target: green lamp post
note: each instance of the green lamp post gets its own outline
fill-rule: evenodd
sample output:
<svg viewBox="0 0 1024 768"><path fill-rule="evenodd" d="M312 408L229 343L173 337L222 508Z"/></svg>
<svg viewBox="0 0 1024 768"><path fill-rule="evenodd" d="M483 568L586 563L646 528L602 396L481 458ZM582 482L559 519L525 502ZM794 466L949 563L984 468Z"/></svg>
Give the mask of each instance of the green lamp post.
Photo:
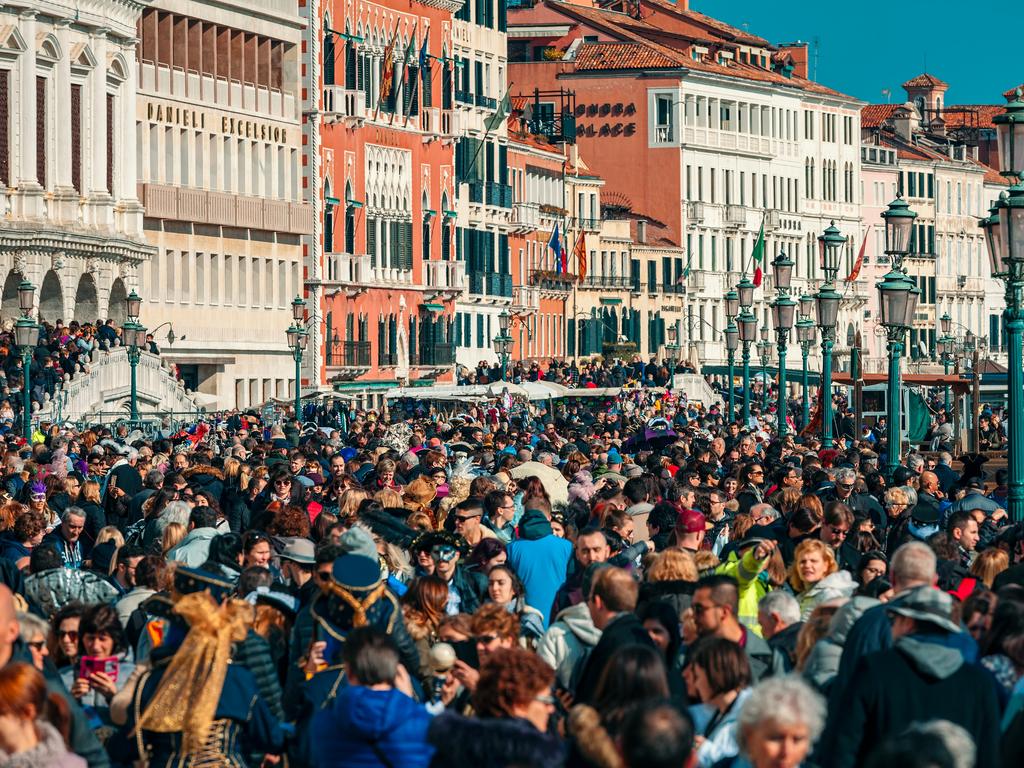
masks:
<svg viewBox="0 0 1024 768"><path fill-rule="evenodd" d="M677 341L678 337L678 329L676 323L674 322L666 327L667 340L665 344L665 353L666 359L669 369L669 384L668 388L670 391L674 388L676 367L679 356L680 345Z"/></svg>
<svg viewBox="0 0 1024 768"><path fill-rule="evenodd" d="M880 301L881 323L886 330L888 363L887 410L888 425L887 476L890 481L901 460L902 450L901 383L900 364L904 349L904 336L912 325L920 291L906 274L903 261L909 250L909 243L916 215L899 195L881 215L885 223L885 253L890 258L891 269L877 286Z"/></svg>
<svg viewBox="0 0 1024 768"><path fill-rule="evenodd" d="M797 338L801 349L802 363L802 414L801 427L806 428L810 420L809 403L808 362L809 352L816 342L816 327L811 314L814 309L814 300L812 296L805 294L799 298L800 318L796 323Z"/></svg>
<svg viewBox="0 0 1024 768"><path fill-rule="evenodd" d="M15 325L15 340L21 355L23 366L23 433L26 440L31 444L32 431L31 414L31 394L30 369L32 354L39 336L39 327L32 319L30 315L34 307L34 294L35 288L32 283L27 280L22 280L18 287L19 304L21 315Z"/></svg>
<svg viewBox="0 0 1024 768"><path fill-rule="evenodd" d="M749 424L750 414L750 347L757 339L757 319L752 310L754 285L744 276L739 283L737 292L740 309L737 321L739 339L742 343L743 387L742 421L743 425Z"/></svg>
<svg viewBox="0 0 1024 768"><path fill-rule="evenodd" d="M301 421L301 364L304 352L308 343L308 333L305 329L305 313L306 303L300 296L296 296L291 305L292 309L293 321L286 332L288 345L292 353L295 366L294 413L297 421Z"/></svg>
<svg viewBox="0 0 1024 768"><path fill-rule="evenodd" d="M777 417L779 438L785 437L788 431L787 417L788 413L787 370L787 351L789 334L794 324L796 302L790 295L794 262L787 254L781 251L773 262L773 274L777 297L772 306L772 316L776 334L776 348L778 359L778 372Z"/></svg>
<svg viewBox="0 0 1024 768"><path fill-rule="evenodd" d="M1009 441L1008 473L1009 477L1008 512L1014 522L1024 521L1024 374L1022 370L1022 335L1024 331L1024 187L1024 104L1019 88L1006 106L1005 112L993 118L996 130L1001 173L1012 185L993 206L993 215L981 222L986 232L992 274L1004 279L1006 302L1003 317L1008 353L1009 388L1008 393L1009 416L1007 426Z"/></svg>
<svg viewBox="0 0 1024 768"><path fill-rule="evenodd" d="M947 312L940 319L940 325L941 335L937 341L937 346L943 366L944 375L948 376L950 371L950 367L953 361L953 356L955 345L955 338L950 335L952 320L951 316ZM948 420L950 417L950 388L947 384L944 388L944 410Z"/></svg>
<svg viewBox="0 0 1024 768"><path fill-rule="evenodd" d="M499 333L492 341L495 352L499 359L501 370L501 379L504 383L507 379L508 365L514 341L510 334L510 316L507 310L503 310L498 316L499 324Z"/></svg>
<svg viewBox="0 0 1024 768"><path fill-rule="evenodd" d="M130 420L133 425L139 424L139 417L137 387L137 368L141 355L141 351L146 345L146 329L139 321L142 301L134 289L125 299L127 319L122 325L122 342L125 346L130 367Z"/></svg>
<svg viewBox="0 0 1024 768"><path fill-rule="evenodd" d="M738 348L738 329L735 322L739 312L739 299L736 290L730 290L725 295L725 301L727 324L724 334L728 365L728 421L735 420L735 354Z"/></svg>
<svg viewBox="0 0 1024 768"><path fill-rule="evenodd" d="M831 448L833 440L832 379L832 352L836 336L836 327L841 296L835 289L834 284L838 270L840 253L847 241L833 221L819 238L820 249L825 280L815 296L817 323L822 335L822 371L821 376L822 398L822 447Z"/></svg>
<svg viewBox="0 0 1024 768"><path fill-rule="evenodd" d="M761 364L762 384L762 400L761 407L762 419L768 408L769 393L768 376L767 371L771 358L771 345L768 339L769 331L766 325L760 328L760 340L757 345L758 352Z"/></svg>

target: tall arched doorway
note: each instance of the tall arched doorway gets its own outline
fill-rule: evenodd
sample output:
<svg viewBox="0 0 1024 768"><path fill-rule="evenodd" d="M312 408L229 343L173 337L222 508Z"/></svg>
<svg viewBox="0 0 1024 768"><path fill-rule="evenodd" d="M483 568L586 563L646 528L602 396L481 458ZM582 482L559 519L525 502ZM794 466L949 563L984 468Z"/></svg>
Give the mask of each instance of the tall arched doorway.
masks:
<svg viewBox="0 0 1024 768"><path fill-rule="evenodd" d="M99 317L99 305L97 287L92 274L84 273L80 278L76 292L73 319L80 323L95 323Z"/></svg>
<svg viewBox="0 0 1024 768"><path fill-rule="evenodd" d="M8 274L4 283L2 293L2 304L0 304L0 317L4 320L10 319L15 320L20 317L20 304L18 294L18 287L22 279L22 275L12 269Z"/></svg>
<svg viewBox="0 0 1024 768"><path fill-rule="evenodd" d="M46 273L40 289L39 298L39 322L52 324L59 320L64 320L64 302L60 280L55 271L51 270Z"/></svg>
<svg viewBox="0 0 1024 768"><path fill-rule="evenodd" d="M127 318L126 309L126 304L127 292L124 283L119 277L112 284L109 297L107 318L114 321L115 326L121 326Z"/></svg>

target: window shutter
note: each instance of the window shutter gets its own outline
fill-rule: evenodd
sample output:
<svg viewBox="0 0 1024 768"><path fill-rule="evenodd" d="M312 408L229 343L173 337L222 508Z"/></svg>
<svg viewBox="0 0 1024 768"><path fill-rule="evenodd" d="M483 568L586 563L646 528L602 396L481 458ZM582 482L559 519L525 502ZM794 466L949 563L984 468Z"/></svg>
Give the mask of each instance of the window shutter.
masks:
<svg viewBox="0 0 1024 768"><path fill-rule="evenodd" d="M357 88L357 62L356 47L355 43L350 42L346 45L345 52L345 85L346 89L353 90Z"/></svg>
<svg viewBox="0 0 1024 768"><path fill-rule="evenodd" d="M82 85L72 83L70 96L71 130L71 161L72 187L81 194L83 190L81 181L82 161Z"/></svg>
<svg viewBox="0 0 1024 768"><path fill-rule="evenodd" d="M36 120L37 124L36 145L37 156L36 163L37 182L45 189L47 185L46 173L47 163L46 151L47 147L47 103L46 99L47 81L45 77L36 76L36 103L37 115Z"/></svg>
<svg viewBox="0 0 1024 768"><path fill-rule="evenodd" d="M323 70L324 68L323 80L325 85L334 85L335 71L335 35L331 30L325 29L323 52Z"/></svg>
<svg viewBox="0 0 1024 768"><path fill-rule="evenodd" d="M10 106L9 102L10 96L10 70L0 70L0 184L10 185L10 123L9 116Z"/></svg>
<svg viewBox="0 0 1024 768"><path fill-rule="evenodd" d="M371 256L371 267L377 267L376 219L367 217L366 222L366 245L367 251Z"/></svg>
<svg viewBox="0 0 1024 768"><path fill-rule="evenodd" d="M426 67L422 70L421 77L422 82L421 87L423 108L428 108L432 106L432 65L429 59L426 62Z"/></svg>

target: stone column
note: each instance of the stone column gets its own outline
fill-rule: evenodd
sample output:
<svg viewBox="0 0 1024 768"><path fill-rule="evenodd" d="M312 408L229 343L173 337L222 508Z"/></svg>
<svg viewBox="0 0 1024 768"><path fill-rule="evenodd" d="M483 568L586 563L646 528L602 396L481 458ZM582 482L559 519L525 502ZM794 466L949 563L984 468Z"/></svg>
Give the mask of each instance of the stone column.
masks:
<svg viewBox="0 0 1024 768"><path fill-rule="evenodd" d="M17 180L18 192L13 201L13 212L16 217L37 218L42 215L42 200L43 190L36 174L37 148L36 67L35 55L37 27L35 10L24 10L19 17L19 31L28 48L18 61L18 72L20 96L20 121L17 140L20 151L14 154L17 165L12 174Z"/></svg>
<svg viewBox="0 0 1024 768"><path fill-rule="evenodd" d="M115 190L108 190L118 204L115 225L118 232L131 237L142 237L143 207L138 199L137 183L139 179L138 156L138 133L136 129L137 113L138 65L135 55L136 41L130 40L122 42L121 53L127 64L127 78L118 91L115 104L115 112L121 124L116 132L117 146L124 149L117 154L115 162Z"/></svg>
<svg viewBox="0 0 1024 768"><path fill-rule="evenodd" d="M90 43L98 65L88 81L84 96L84 107L91 115L89 130L83 132L83 145L88 148L85 154L89 162L83 162L83 194L86 198L86 222L93 226L104 228L112 224L109 220L112 198L106 187L107 141L106 99L107 61L108 42L105 30L95 30L92 35Z"/></svg>
<svg viewBox="0 0 1024 768"><path fill-rule="evenodd" d="M72 182L72 120L70 99L71 87L71 67L70 54L73 42L69 19L61 19L55 26L54 31L64 54L54 66L51 79L54 110L52 126L55 139L54 145L53 184L54 198L50 216L53 220L63 223L76 223L78 216L78 193L74 190Z"/></svg>

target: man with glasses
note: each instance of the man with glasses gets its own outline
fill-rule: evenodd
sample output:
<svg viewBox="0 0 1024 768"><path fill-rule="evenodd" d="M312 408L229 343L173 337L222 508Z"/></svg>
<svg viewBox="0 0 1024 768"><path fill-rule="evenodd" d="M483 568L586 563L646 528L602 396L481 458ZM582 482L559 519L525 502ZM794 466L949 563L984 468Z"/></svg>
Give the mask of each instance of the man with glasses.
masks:
<svg viewBox="0 0 1024 768"><path fill-rule="evenodd" d="M855 574L860 557L860 553L849 539L854 523L854 514L851 508L842 502L834 501L825 507L823 522L819 532L819 538L833 549L840 568Z"/></svg>
<svg viewBox="0 0 1024 768"><path fill-rule="evenodd" d="M470 548L476 547L483 538L496 538L495 533L481 523L483 512L483 505L480 499L475 497L470 497L456 506L454 517L455 532L465 539Z"/></svg>
<svg viewBox="0 0 1024 768"><path fill-rule="evenodd" d="M691 605L698 636L724 638L740 645L746 653L750 664L752 677L755 682L772 675L785 674L785 663L780 653L774 650L760 637L745 627L738 619L739 594L736 580L730 576L716 574L705 577L698 581Z"/></svg>
<svg viewBox="0 0 1024 768"><path fill-rule="evenodd" d="M833 486L824 488L817 494L823 505L827 507L830 502L837 501L842 502L855 512L857 516L870 518L874 524L883 534L887 523L885 512L879 503L870 495L856 492L857 473L851 467L840 467L835 472L835 480Z"/></svg>

